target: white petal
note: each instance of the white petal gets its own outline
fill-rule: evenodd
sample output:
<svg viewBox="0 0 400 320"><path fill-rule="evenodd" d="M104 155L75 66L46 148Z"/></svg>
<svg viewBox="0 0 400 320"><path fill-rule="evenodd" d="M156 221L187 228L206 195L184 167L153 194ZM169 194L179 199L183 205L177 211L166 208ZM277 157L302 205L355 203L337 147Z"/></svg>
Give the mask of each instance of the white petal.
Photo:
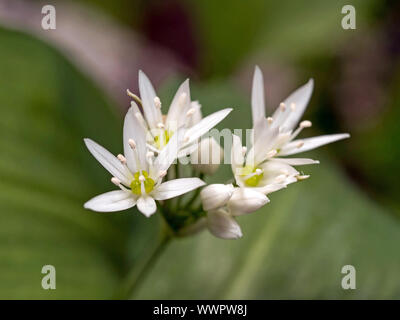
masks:
<svg viewBox="0 0 400 320"><path fill-rule="evenodd" d="M180 144L183 138L184 130L185 129L181 128L169 139L169 141L165 147L161 150L154 163L154 167L157 172L165 170L167 170L178 156L178 152Z"/></svg>
<svg viewBox="0 0 400 320"><path fill-rule="evenodd" d="M252 110L253 128L256 123L260 120L265 118L265 109L264 88L264 84L262 72L258 66L256 66L253 78L252 91L252 98L251 102Z"/></svg>
<svg viewBox="0 0 400 320"><path fill-rule="evenodd" d="M136 205L136 201L131 193L126 191L120 190L116 190L99 195L93 198L84 204L84 208L100 212L111 212L125 210L132 207Z"/></svg>
<svg viewBox="0 0 400 320"><path fill-rule="evenodd" d="M299 121L303 114L306 108L311 96L313 89L313 79L310 79L306 84L299 88L290 95L284 102L286 109L283 115L278 115L282 112L279 107L277 109L273 115L273 119L279 119L278 121L274 121L274 126L283 126L286 131L293 130ZM294 112L291 108L292 102L295 106Z"/></svg>
<svg viewBox="0 0 400 320"><path fill-rule="evenodd" d="M350 137L350 135L346 133L344 134L337 134L327 135L309 138L299 140L295 140L285 145L279 153L279 155L285 156L299 153L314 149L323 145L327 144ZM301 140L304 144L299 148L297 147Z"/></svg>
<svg viewBox="0 0 400 320"><path fill-rule="evenodd" d="M182 178L168 181L163 183L159 186L152 192L152 196L157 200L163 200L172 198L183 194L191 191L205 185L205 182L198 178Z"/></svg>
<svg viewBox="0 0 400 320"><path fill-rule="evenodd" d="M221 110L210 115L204 118L198 123L196 124L192 127L187 130L186 135L187 136L189 140L184 143L186 144L182 147L185 147L195 141L206 133L224 119L232 110L231 108L228 108Z"/></svg>
<svg viewBox="0 0 400 320"><path fill-rule="evenodd" d="M228 202L228 207L230 208L232 215L236 216L251 213L257 210L269 202L269 200L266 195L250 188L235 188L234 192L233 192L232 196Z"/></svg>
<svg viewBox="0 0 400 320"><path fill-rule="evenodd" d="M203 209L206 211L214 210L219 208L225 205L231 197L234 190L233 184L224 185L226 184L211 184L202 189L200 193Z"/></svg>
<svg viewBox="0 0 400 320"><path fill-rule="evenodd" d="M129 174L126 169L117 158L103 147L98 144L91 139L85 138L84 141L88 149L95 158L101 163L104 168L108 171L115 177L119 179L125 185L129 186L130 182L128 174Z"/></svg>
<svg viewBox="0 0 400 320"><path fill-rule="evenodd" d="M236 135L232 134L232 142L231 157L231 161L232 171L236 176L237 172L236 173L237 169L243 166L244 162L244 157L242 148L242 144L240 138Z"/></svg>
<svg viewBox="0 0 400 320"><path fill-rule="evenodd" d="M140 97L142 101L143 107L143 111L146 119L148 123L151 128L157 128L158 123L162 122L162 117L160 109L155 106L154 99L156 95L155 91L150 81L143 71L139 70L139 85Z"/></svg>
<svg viewBox="0 0 400 320"><path fill-rule="evenodd" d="M299 175L299 173L296 169L289 165L285 163L279 161L273 160L269 160L261 165L260 167L264 172L263 177L259 183L259 187L268 190L274 190L272 192L281 189L281 185L285 186L298 180L295 177ZM269 185L274 185L274 187L264 188ZM263 193L266 194L265 190Z"/></svg>
<svg viewBox="0 0 400 320"><path fill-rule="evenodd" d="M146 133L144 129L140 124L138 120L135 115L138 109L135 103L133 102L126 115L124 120L123 135L124 153L127 160L127 164L130 170L134 173L138 171L139 167L143 170L147 170L146 151ZM136 151L131 148L129 144L129 139L135 140L136 146ZM136 163L137 156L140 162L141 163Z"/></svg>
<svg viewBox="0 0 400 320"><path fill-rule="evenodd" d="M279 127L266 127L258 133L254 142L254 145L249 152L246 159L246 164L255 166L262 162L266 159L267 155L272 149L273 145L275 144L279 134ZM260 123L266 123L266 119L265 122L260 120Z"/></svg>
<svg viewBox="0 0 400 320"><path fill-rule="evenodd" d="M137 201L137 206L139 210L140 211L147 217L149 217L156 212L157 207L156 206L155 200L150 196L146 196L140 196Z"/></svg>
<svg viewBox="0 0 400 320"><path fill-rule="evenodd" d="M310 159L306 158L274 158L275 161L277 161L285 163L292 166L303 165L315 164L319 164L320 162L317 160Z"/></svg>
<svg viewBox="0 0 400 320"><path fill-rule="evenodd" d="M241 229L239 225L233 217L227 212L223 210L219 210L217 211L212 211L207 213L207 223L209 230L214 236L225 239L237 239L242 237L242 233Z"/></svg>
<svg viewBox="0 0 400 320"><path fill-rule="evenodd" d="M197 150L199 146L199 143L194 142L194 143L188 146L183 147L185 148L180 148L179 152L178 153L178 158L181 158L187 156L191 154Z"/></svg>
<svg viewBox="0 0 400 320"><path fill-rule="evenodd" d="M177 91L173 99L168 112L166 123L168 125L168 129L176 130L178 128L182 125L182 120L186 115L186 113L190 107L191 99L190 94L189 83L189 79L186 79L181 85ZM183 105L181 102L181 98L182 94L186 94L185 102Z"/></svg>

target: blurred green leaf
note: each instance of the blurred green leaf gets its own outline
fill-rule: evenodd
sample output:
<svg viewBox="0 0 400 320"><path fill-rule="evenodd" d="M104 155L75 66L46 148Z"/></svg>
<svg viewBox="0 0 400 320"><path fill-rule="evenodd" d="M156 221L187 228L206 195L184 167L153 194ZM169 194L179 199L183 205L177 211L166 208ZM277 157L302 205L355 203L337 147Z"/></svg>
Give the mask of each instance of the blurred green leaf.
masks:
<svg viewBox="0 0 400 320"><path fill-rule="evenodd" d="M344 30L340 24L344 16L341 12L343 5L350 4L346 0L334 1L304 0L291 1L287 0L276 1L268 0L239 1L235 0L223 1L193 1L193 13L197 21L199 32L204 43L203 51L205 52L203 67L212 77L229 74L242 63L245 58L255 54L265 58L276 55L280 59L298 60L307 57L308 62L311 56L323 54L331 54L341 42L359 30L368 28L373 12L379 4L376 0L355 0L351 2L356 10L356 16L357 30Z"/></svg>
<svg viewBox="0 0 400 320"><path fill-rule="evenodd" d="M121 151L121 118L113 111L103 95L63 57L43 43L24 34L0 29L0 41L3 45L0 54L0 228L0 298L106 298L110 296L116 284L125 270L126 248L133 227L132 214L112 215L97 214L83 209L83 203L95 195L112 189L107 172L93 159L84 146L83 137L90 137L115 152ZM57 290L42 290L42 265L55 265L57 277Z"/></svg>

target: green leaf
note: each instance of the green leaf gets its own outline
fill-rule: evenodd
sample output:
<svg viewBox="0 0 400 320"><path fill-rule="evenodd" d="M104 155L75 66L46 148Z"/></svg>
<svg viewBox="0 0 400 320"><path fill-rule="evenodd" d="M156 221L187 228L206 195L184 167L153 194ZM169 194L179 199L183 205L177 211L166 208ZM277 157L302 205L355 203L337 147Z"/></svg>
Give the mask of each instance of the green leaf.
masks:
<svg viewBox="0 0 400 320"><path fill-rule="evenodd" d="M2 45L0 52L0 151L0 298L105 298L110 297L126 268L126 250L130 232L142 221L141 217L133 218L133 213L109 215L90 212L83 209L83 203L95 195L113 189L109 175L86 150L82 138L91 137L114 152L121 151L122 122L103 95L63 57L45 44L24 34L0 29L0 41ZM41 269L47 263L56 267L56 290L43 290L41 284L42 278Z"/></svg>

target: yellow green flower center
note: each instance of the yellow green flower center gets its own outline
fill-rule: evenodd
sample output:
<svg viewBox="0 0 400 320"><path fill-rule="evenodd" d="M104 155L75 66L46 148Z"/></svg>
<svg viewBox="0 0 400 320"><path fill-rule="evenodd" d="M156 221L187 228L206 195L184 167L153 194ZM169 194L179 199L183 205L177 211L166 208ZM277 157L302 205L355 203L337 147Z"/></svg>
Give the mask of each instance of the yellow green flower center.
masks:
<svg viewBox="0 0 400 320"><path fill-rule="evenodd" d="M163 130L160 134L154 137L154 142L157 149L160 149L164 147L169 141L169 140L173 133L172 132L167 130Z"/></svg>
<svg viewBox="0 0 400 320"><path fill-rule="evenodd" d="M248 186L252 187L256 187L259 183L261 179L262 179L264 175L262 171L260 174L255 174L257 169L259 169L257 167L249 166L244 166L242 170L241 176L247 176L253 174L253 175L245 180L245 184Z"/></svg>
<svg viewBox="0 0 400 320"><path fill-rule="evenodd" d="M153 179L149 177L148 172L146 171L141 171L141 173L137 171L134 175L134 178L130 185L132 194L141 195L141 182L139 179L140 175L141 175L145 178L143 182L146 193L148 193L152 191L155 183Z"/></svg>

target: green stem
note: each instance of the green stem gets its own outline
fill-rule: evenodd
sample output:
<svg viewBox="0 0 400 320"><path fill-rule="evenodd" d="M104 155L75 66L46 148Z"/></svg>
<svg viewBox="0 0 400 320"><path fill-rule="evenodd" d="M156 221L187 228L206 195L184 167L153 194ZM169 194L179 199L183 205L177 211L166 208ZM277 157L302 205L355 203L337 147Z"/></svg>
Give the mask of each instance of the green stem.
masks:
<svg viewBox="0 0 400 320"><path fill-rule="evenodd" d="M154 266L157 260L165 249L172 238L172 235L167 231L163 232L157 245L145 260L139 268L134 268L123 281L122 287L120 289L114 296L114 299L129 299L135 294Z"/></svg>
<svg viewBox="0 0 400 320"><path fill-rule="evenodd" d="M201 189L202 188L197 188L194 192L193 196L192 196L186 204L185 206L188 210L192 204L196 201L200 193ZM202 181L204 178L204 174L202 173L200 173L199 177Z"/></svg>

